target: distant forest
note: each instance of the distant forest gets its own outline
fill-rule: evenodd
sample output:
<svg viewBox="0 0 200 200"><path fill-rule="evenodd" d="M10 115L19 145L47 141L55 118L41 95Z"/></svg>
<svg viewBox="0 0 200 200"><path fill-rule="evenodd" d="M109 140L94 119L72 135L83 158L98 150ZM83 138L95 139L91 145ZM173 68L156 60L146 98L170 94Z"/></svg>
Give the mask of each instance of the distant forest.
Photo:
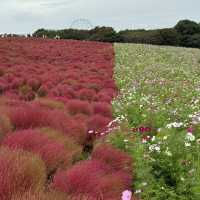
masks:
<svg viewBox="0 0 200 200"><path fill-rule="evenodd" d="M151 30L140 29L132 30L128 29L117 32L111 27L104 27L106 26L100 27L98 26L90 30L67 29L57 30L50 30L42 28L35 31L32 35L32 37L43 37L48 38L67 39L86 40L91 41L110 42L133 43L139 43L148 44L161 45L178 46L187 47L200 48L200 24L194 21L188 20L180 20L175 26L171 28L167 28ZM31 35L28 36L31 37Z"/></svg>
<svg viewBox="0 0 200 200"><path fill-rule="evenodd" d="M124 30L117 32L111 27L95 27L94 29L88 30L67 29L59 30L52 30L40 29L34 32L33 35L35 37L44 37L53 38L58 37L61 39L66 39L87 40L92 41L111 42L134 43L139 43L159 45L181 46L185 47L189 47L200 48L200 24L196 22L189 20L180 20L174 27L161 29L151 30L140 29L136 30Z"/></svg>

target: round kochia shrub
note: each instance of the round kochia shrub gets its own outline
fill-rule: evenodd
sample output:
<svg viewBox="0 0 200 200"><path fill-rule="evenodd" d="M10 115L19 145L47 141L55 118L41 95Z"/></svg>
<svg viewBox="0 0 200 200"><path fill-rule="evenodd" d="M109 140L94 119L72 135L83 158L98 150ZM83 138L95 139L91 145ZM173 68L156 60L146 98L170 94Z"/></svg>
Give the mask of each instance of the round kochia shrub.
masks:
<svg viewBox="0 0 200 200"><path fill-rule="evenodd" d="M104 117L102 115L98 114L91 116L88 120L87 126L88 124L88 130L92 130L95 131L100 132L104 130L111 120L110 118Z"/></svg>
<svg viewBox="0 0 200 200"><path fill-rule="evenodd" d="M73 162L80 158L81 157L82 149L81 145L77 144L73 138L63 134L62 132L56 130L49 127L43 127L38 130L50 139L61 144L63 144L66 151L71 154L72 160Z"/></svg>
<svg viewBox="0 0 200 200"><path fill-rule="evenodd" d="M119 171L101 177L98 181L98 184L96 188L96 197L100 197L103 199L110 199L121 200L121 195L123 191L129 189L127 188L131 188L132 181L132 177L128 173L124 173L124 172Z"/></svg>
<svg viewBox="0 0 200 200"><path fill-rule="evenodd" d="M71 199L65 194L52 191L49 191L45 192L41 190L42 191L27 191L26 193L22 194L18 194L14 196L13 196L11 200L74 200L72 199ZM76 200L78 200L77 198Z"/></svg>
<svg viewBox="0 0 200 200"><path fill-rule="evenodd" d="M92 110L91 106L87 101L75 100L69 100L67 106L67 108L70 114L73 115L81 113L86 115L90 115L92 114Z"/></svg>
<svg viewBox="0 0 200 200"><path fill-rule="evenodd" d="M83 161L77 164L67 171L58 172L55 176L53 182L52 187L58 191L64 192L73 196L75 196L79 194L88 195L96 199L118 199L120 200L121 194L125 189L130 188L132 182L132 178L128 173L120 171L113 171L111 167L99 161L95 160L86 160L88 161Z"/></svg>
<svg viewBox="0 0 200 200"><path fill-rule="evenodd" d="M98 160L107 164L111 166L114 170L118 171L119 170L131 173L132 169L132 159L129 155L122 151L113 147L112 145L104 144L97 146L94 150L92 154L92 159Z"/></svg>
<svg viewBox="0 0 200 200"><path fill-rule="evenodd" d="M68 116L64 113L60 111L55 110L51 112L52 113L48 116L47 116L49 124L48 126L53 128L62 132L66 135L73 138L78 144L84 144L86 140L87 136L87 128L83 121L73 119L73 118Z"/></svg>
<svg viewBox="0 0 200 200"><path fill-rule="evenodd" d="M92 101L94 98L96 94L97 93L93 90L91 89L87 89L85 88L80 90L78 95L81 100L83 100Z"/></svg>
<svg viewBox="0 0 200 200"><path fill-rule="evenodd" d="M4 69L0 69L0 77L4 75L5 74Z"/></svg>
<svg viewBox="0 0 200 200"><path fill-rule="evenodd" d="M33 102L44 108L50 109L54 110L53 109L63 110L65 108L64 103L63 103L59 101L47 98L39 98Z"/></svg>
<svg viewBox="0 0 200 200"><path fill-rule="evenodd" d="M8 133L12 132L13 127L12 126L12 125L8 116L2 112L1 113L1 108L0 110L1 114L0 115L0 143L1 141Z"/></svg>
<svg viewBox="0 0 200 200"><path fill-rule="evenodd" d="M94 112L95 114L99 114L105 117L112 118L112 109L111 105L105 102L95 102L93 105Z"/></svg>
<svg viewBox="0 0 200 200"><path fill-rule="evenodd" d="M44 126L46 125L47 113L42 109L38 106L25 104L25 105L13 107L10 110L9 115L11 122L17 130L18 129L25 129L32 128L40 126Z"/></svg>
<svg viewBox="0 0 200 200"><path fill-rule="evenodd" d="M13 133L13 134L9 136L3 141L3 145L8 147L13 150L17 149L21 149L38 154L42 159L45 163L47 168L48 174L52 172L53 172L59 168L65 168L72 164L72 157L71 152L67 151L62 143L59 143L50 139L46 136L38 131L29 129L30 130L17 131Z"/></svg>
<svg viewBox="0 0 200 200"><path fill-rule="evenodd" d="M9 200L16 194L22 194L27 191L30 190L35 191L44 187L46 179L46 170L45 166L43 162L39 157L28 152L25 152L21 150L17 150L13 151L6 148L1 147L0 150L0 199L3 200Z"/></svg>
<svg viewBox="0 0 200 200"><path fill-rule="evenodd" d="M98 180L103 176L108 173L111 172L109 166L106 165L99 161L95 161L89 160L87 161L82 161L73 166L72 168L66 171L62 171L58 172L57 173L54 177L52 187L57 190L63 192L67 193L71 195L86 194L93 194L97 191L95 191L98 184Z"/></svg>

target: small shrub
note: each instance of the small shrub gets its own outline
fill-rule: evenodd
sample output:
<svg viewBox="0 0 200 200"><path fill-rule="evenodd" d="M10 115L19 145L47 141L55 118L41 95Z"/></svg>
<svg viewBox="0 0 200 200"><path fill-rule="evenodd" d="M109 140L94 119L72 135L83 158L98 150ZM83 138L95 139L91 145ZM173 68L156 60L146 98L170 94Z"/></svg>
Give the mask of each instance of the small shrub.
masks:
<svg viewBox="0 0 200 200"><path fill-rule="evenodd" d="M43 188L46 180L46 169L44 164L42 160L38 157L37 156L30 153L19 150L13 151L6 148L1 147L0 150L0 199L3 200L9 200L13 197L12 196L18 193L22 194L27 191L30 190L34 191L42 188Z"/></svg>
<svg viewBox="0 0 200 200"><path fill-rule="evenodd" d="M67 102L69 103L68 104L67 107L70 114L73 115L80 113L88 115L91 115L92 113L92 109L89 103L84 101L76 100L71 100Z"/></svg>
<svg viewBox="0 0 200 200"><path fill-rule="evenodd" d="M12 81L11 86L11 88L14 89L18 89L18 88L23 86L23 80L18 78L16 78Z"/></svg>
<svg viewBox="0 0 200 200"><path fill-rule="evenodd" d="M41 157L45 163L49 174L59 168L65 168L71 165L72 163L72 155L68 152L65 150L64 145L50 139L46 136L38 131L32 130L28 130L18 131L9 136L3 141L3 145L4 145L12 149L22 149L31 152L35 153L41 156Z"/></svg>
<svg viewBox="0 0 200 200"><path fill-rule="evenodd" d="M93 104L94 112L96 114L100 114L105 117L112 118L112 108L110 104L103 102L97 102Z"/></svg>
<svg viewBox="0 0 200 200"><path fill-rule="evenodd" d="M44 127L38 130L50 139L58 143L63 145L65 150L70 158L71 158L71 162L74 163L77 161L82 159L82 148L73 138L66 135L65 135L59 131L57 131L48 127Z"/></svg>
<svg viewBox="0 0 200 200"><path fill-rule="evenodd" d="M0 119L0 143L1 141L8 133L12 132L13 127L10 121L10 120L7 115L1 112Z"/></svg>
<svg viewBox="0 0 200 200"><path fill-rule="evenodd" d="M75 115L74 115L73 119L76 120L80 121L86 124L86 123L88 119L88 115L83 114L79 113Z"/></svg>
<svg viewBox="0 0 200 200"><path fill-rule="evenodd" d="M109 118L101 116L102 115L97 114L92 116L88 119L88 128L89 130L93 130L99 132L103 131L111 120Z"/></svg>
<svg viewBox="0 0 200 200"><path fill-rule="evenodd" d="M112 97L107 94L107 93L100 92L95 96L95 100L98 101L110 103L112 101Z"/></svg>
<svg viewBox="0 0 200 200"><path fill-rule="evenodd" d="M5 92L6 88L6 84L5 83L1 83L0 81L0 95L1 95Z"/></svg>
<svg viewBox="0 0 200 200"><path fill-rule="evenodd" d="M3 69L0 69L0 77L4 75L5 73Z"/></svg>
<svg viewBox="0 0 200 200"><path fill-rule="evenodd" d="M122 151L113 147L112 146L107 144L103 144L96 147L92 154L92 159L96 159L109 165L115 170L120 170L124 171L129 172L131 173L132 169L132 159L129 155Z"/></svg>
<svg viewBox="0 0 200 200"><path fill-rule="evenodd" d="M9 114L10 119L12 124L13 124L16 129L25 129L32 128L36 127L45 126L47 122L47 115L48 113L41 109L39 106L31 105L26 104L26 105L14 107L10 109Z"/></svg>
<svg viewBox="0 0 200 200"><path fill-rule="evenodd" d="M57 173L54 177L52 187L59 191L67 193L71 195L76 195L80 193L83 194L91 194L95 193L95 190L98 184L98 179L104 175L110 172L110 170L108 166L98 161L93 161L89 160L91 161L82 161L75 165L70 169L66 171L58 172Z"/></svg>
<svg viewBox="0 0 200 200"><path fill-rule="evenodd" d="M114 172L116 173L109 174L102 177L98 180L98 185L96 188L96 192L95 197L97 198L110 199L114 199L118 200L122 199L120 198L123 191L131 187L132 182L131 175L121 172Z"/></svg>
<svg viewBox="0 0 200 200"><path fill-rule="evenodd" d="M63 105L65 104L59 101L54 100L47 98L40 98L36 100L35 103L39 104L39 106L50 109L54 109L63 110L65 106Z"/></svg>
<svg viewBox="0 0 200 200"><path fill-rule="evenodd" d="M86 141L87 139L87 130L86 123L85 125L82 121L78 120L70 120L72 121L67 123L69 123L69 127L71 131L71 132L67 134L72 137L73 137L75 141L79 144L83 145Z"/></svg>
<svg viewBox="0 0 200 200"><path fill-rule="evenodd" d="M81 89L79 92L79 98L82 100L92 101L93 100L95 95L96 95L96 92L94 90L90 89Z"/></svg>
<svg viewBox="0 0 200 200"><path fill-rule="evenodd" d="M11 198L13 199L10 200L71 200L68 196L62 193L55 192L51 191L46 192L42 191L27 191L26 193L22 194L18 194Z"/></svg>
<svg viewBox="0 0 200 200"><path fill-rule="evenodd" d="M67 135L69 135L71 131L70 127L71 121L73 119L69 118L69 117L66 113L59 110L51 110L53 111L49 111L47 116L46 118L46 122L47 120L46 126L48 126L52 128L60 131Z"/></svg>

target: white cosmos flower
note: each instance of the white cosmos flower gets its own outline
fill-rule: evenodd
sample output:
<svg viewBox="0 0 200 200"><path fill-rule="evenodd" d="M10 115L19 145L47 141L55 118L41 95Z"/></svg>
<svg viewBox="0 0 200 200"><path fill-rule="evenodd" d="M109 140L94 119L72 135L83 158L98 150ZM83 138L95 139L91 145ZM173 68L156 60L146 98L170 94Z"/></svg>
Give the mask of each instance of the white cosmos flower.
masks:
<svg viewBox="0 0 200 200"><path fill-rule="evenodd" d="M156 137L154 135L151 140L151 141L155 141Z"/></svg>
<svg viewBox="0 0 200 200"><path fill-rule="evenodd" d="M158 146L156 146L155 149L157 152L160 152L160 147Z"/></svg>
<svg viewBox="0 0 200 200"><path fill-rule="evenodd" d="M163 140L167 140L168 136L164 136L163 139Z"/></svg>
<svg viewBox="0 0 200 200"><path fill-rule="evenodd" d="M139 189L135 191L135 194L141 193L141 189Z"/></svg>
<svg viewBox="0 0 200 200"><path fill-rule="evenodd" d="M190 147L191 145L191 143L187 143L186 141L185 145L186 147Z"/></svg>
<svg viewBox="0 0 200 200"><path fill-rule="evenodd" d="M149 150L152 152L155 151L160 152L160 146L156 144L151 145L149 146Z"/></svg>
<svg viewBox="0 0 200 200"><path fill-rule="evenodd" d="M172 153L170 151L166 150L165 153L167 156L172 156Z"/></svg>
<svg viewBox="0 0 200 200"><path fill-rule="evenodd" d="M145 182L143 182L142 185L145 186L148 184Z"/></svg>
<svg viewBox="0 0 200 200"><path fill-rule="evenodd" d="M192 133L188 132L186 136L186 140L190 141L194 141L195 139L195 137Z"/></svg>
<svg viewBox="0 0 200 200"><path fill-rule="evenodd" d="M175 128L179 128L184 125L183 124L182 122L176 123L178 122L174 122L169 124L168 125L167 123L166 128L172 128L173 127Z"/></svg>
<svg viewBox="0 0 200 200"><path fill-rule="evenodd" d="M180 178L182 182L183 181L186 180L182 177Z"/></svg>
<svg viewBox="0 0 200 200"><path fill-rule="evenodd" d="M147 140L143 138L142 141L142 143L147 143Z"/></svg>

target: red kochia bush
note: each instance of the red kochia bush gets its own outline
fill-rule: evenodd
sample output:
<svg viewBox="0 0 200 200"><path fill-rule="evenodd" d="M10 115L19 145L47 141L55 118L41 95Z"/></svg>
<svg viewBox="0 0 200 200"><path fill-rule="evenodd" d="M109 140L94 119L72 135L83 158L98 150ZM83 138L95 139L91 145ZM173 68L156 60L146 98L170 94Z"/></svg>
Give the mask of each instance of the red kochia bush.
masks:
<svg viewBox="0 0 200 200"><path fill-rule="evenodd" d="M27 105L14 107L10 109L9 115L11 122L15 127L17 129L24 129L36 127L40 126L44 126L46 125L47 113L38 106L25 104Z"/></svg>
<svg viewBox="0 0 200 200"><path fill-rule="evenodd" d="M6 84L1 82L0 83L0 96L4 91L5 93L6 88Z"/></svg>
<svg viewBox="0 0 200 200"><path fill-rule="evenodd" d="M25 192L29 190L35 191L43 188L45 184L46 178L45 166L43 162L40 158L33 154L19 150L17 151L13 151L6 148L1 147L0 150L0 199L3 200L9 200L17 193L22 195Z"/></svg>
<svg viewBox="0 0 200 200"><path fill-rule="evenodd" d="M97 102L93 104L94 112L96 114L100 114L106 117L111 118L112 118L112 106L110 104L103 102Z"/></svg>
<svg viewBox="0 0 200 200"><path fill-rule="evenodd" d="M27 191L26 193L22 194L18 194L11 198L13 199L10 200L84 200L84 199L75 199L69 198L66 194L50 191L52 192L47 191L49 192L39 191ZM90 199L86 199L85 200L89 200ZM90 200L92 200L91 198Z"/></svg>
<svg viewBox="0 0 200 200"><path fill-rule="evenodd" d="M68 116L63 112L58 110L54 110L50 112L48 112L48 115L46 119L47 123L48 121L47 126L51 127L62 132L68 136L72 137L74 140L80 144L82 144L85 142L87 135L87 128L84 122L81 121L76 119L76 120Z"/></svg>
<svg viewBox="0 0 200 200"><path fill-rule="evenodd" d="M108 94L103 92L99 92L95 97L95 100L98 101L110 103L112 101L112 97L108 95Z"/></svg>
<svg viewBox="0 0 200 200"><path fill-rule="evenodd" d="M82 121L77 119L73 119L70 121L68 121L68 127L70 128L70 132L67 134L70 136L78 143L82 145L83 144L85 144L87 137L87 128L86 124Z"/></svg>
<svg viewBox="0 0 200 200"><path fill-rule="evenodd" d="M11 86L12 89L16 89L22 86L24 82L23 83L23 79L16 78L12 81Z"/></svg>
<svg viewBox="0 0 200 200"><path fill-rule="evenodd" d="M120 170L131 173L132 169L132 159L129 155L122 151L111 146L112 145L105 144L101 144L103 145L99 145L93 152L92 155L92 159L100 160L101 161L105 163L110 165L115 170Z"/></svg>
<svg viewBox="0 0 200 200"><path fill-rule="evenodd" d="M54 177L52 187L59 191L68 193L69 194L81 194L79 193L86 194L94 194L97 186L98 185L98 181L101 177L110 172L110 167L98 161L88 160L90 161L82 161L79 163L75 165L70 169L66 171L58 172L57 173Z"/></svg>
<svg viewBox="0 0 200 200"><path fill-rule="evenodd" d="M105 131L105 128L109 123L111 120L109 118L101 116L102 115L97 114L92 116L88 119L88 130L93 130L99 132L103 131L104 129Z"/></svg>
<svg viewBox="0 0 200 200"><path fill-rule="evenodd" d="M12 132L12 130L13 128L11 123L7 115L5 115L7 114L3 112L1 108L0 109L0 114L1 112L0 119L0 143L1 141L5 136L11 132Z"/></svg>
<svg viewBox="0 0 200 200"><path fill-rule="evenodd" d="M93 90L91 89L82 89L79 91L79 95L78 95L81 100L83 100L92 101L94 98L96 94L97 93Z"/></svg>
<svg viewBox="0 0 200 200"><path fill-rule="evenodd" d="M80 113L88 115L91 115L92 114L92 110L91 106L88 102L79 100L69 100L68 103L67 108L70 114L74 115Z"/></svg>
<svg viewBox="0 0 200 200"><path fill-rule="evenodd" d="M58 168L63 168L68 166L71 165L72 160L71 153L66 151L64 145L60 143L54 141L50 139L46 136L41 133L40 132L29 129L30 130L18 131L9 136L3 141L3 145L4 145L12 149L22 149L31 152L35 153L41 156L41 157L45 163L48 170L48 172L54 171Z"/></svg>
<svg viewBox="0 0 200 200"><path fill-rule="evenodd" d="M119 171L104 176L102 177L98 180L98 184L96 188L96 197L102 197L102 199L110 199L121 200L122 193L123 191L129 189L127 188L131 188L132 180L131 175L128 175L130 174Z"/></svg>

